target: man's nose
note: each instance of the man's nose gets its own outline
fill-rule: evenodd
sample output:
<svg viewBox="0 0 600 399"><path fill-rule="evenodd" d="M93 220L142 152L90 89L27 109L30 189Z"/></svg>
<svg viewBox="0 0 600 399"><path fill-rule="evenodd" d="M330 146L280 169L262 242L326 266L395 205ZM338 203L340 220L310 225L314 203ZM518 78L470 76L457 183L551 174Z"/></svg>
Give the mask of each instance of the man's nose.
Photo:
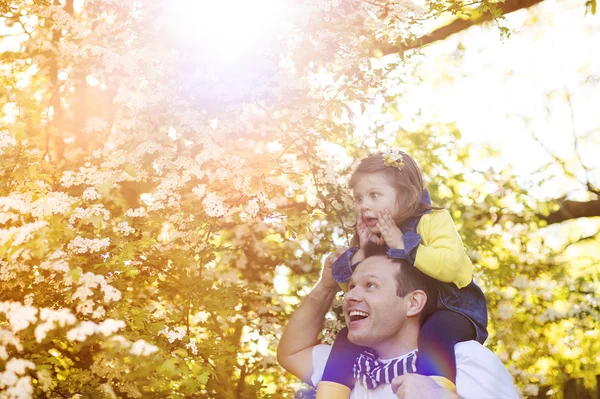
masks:
<svg viewBox="0 0 600 399"><path fill-rule="evenodd" d="M353 288L346 292L344 296L344 301L345 301L350 304L351 303L359 302L361 300L360 295L360 291L357 287L353 287Z"/></svg>

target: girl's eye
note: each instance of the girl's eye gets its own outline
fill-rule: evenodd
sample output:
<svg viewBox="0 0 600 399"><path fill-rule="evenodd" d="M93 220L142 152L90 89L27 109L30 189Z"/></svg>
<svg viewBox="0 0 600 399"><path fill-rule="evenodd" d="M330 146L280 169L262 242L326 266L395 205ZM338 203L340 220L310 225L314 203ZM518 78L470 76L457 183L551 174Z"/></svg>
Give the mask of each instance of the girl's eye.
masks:
<svg viewBox="0 0 600 399"><path fill-rule="evenodd" d="M371 197L375 199L375 198L379 197L379 194L377 193L373 193L372 192Z"/></svg>
<svg viewBox="0 0 600 399"><path fill-rule="evenodd" d="M356 198L355 196L355 202L360 203L362 202L362 198L361 196L357 196Z"/></svg>

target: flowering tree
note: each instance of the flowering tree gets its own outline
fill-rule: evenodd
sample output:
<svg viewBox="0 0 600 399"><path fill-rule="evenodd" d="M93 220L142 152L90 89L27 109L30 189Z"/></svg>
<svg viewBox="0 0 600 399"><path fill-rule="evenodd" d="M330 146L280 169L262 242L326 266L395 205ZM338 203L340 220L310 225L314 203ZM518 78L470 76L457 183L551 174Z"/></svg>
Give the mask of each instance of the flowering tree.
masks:
<svg viewBox="0 0 600 399"><path fill-rule="evenodd" d="M208 26L213 15L186 9L187 2L33 0L0 3L3 52L0 141L0 326L0 387L3 397L154 397L247 398L292 395L291 379L275 364L274 353L281 326L317 277L322 257L336 245L346 244L354 219L344 180L356 160L377 149L401 146L419 160L426 176L443 176L430 186L434 200L450 207L481 274L480 281L488 293L494 324L491 344L511 365L521 387L560 383L560 377L539 374L539 359L553 355L549 347L557 342L552 333L562 320L577 320L574 335L585 352L592 354L599 344L582 329L597 327L597 306L589 297L592 279L570 280L557 264L546 274L534 237L525 251L517 238L542 222L540 205L531 200L510 173L468 172L471 152L452 144L460 132L433 122L412 131L386 129L385 117L372 123L367 134L356 129L355 116L376 105L375 96L380 92L387 101L402 95L397 79L412 79L406 64L426 41L423 24L447 12L469 20L471 25L520 8L486 0L469 7L461 1L431 1L424 10L407 1L296 1L283 13L286 23L265 24L263 34L233 50L197 34L196 25ZM565 313L550 310L549 302L568 293L582 306ZM537 340L525 346L520 340L525 331ZM395 111L383 104L380 115L393 115ZM509 206L522 203L517 213ZM332 318L330 328L340 327Z"/></svg>

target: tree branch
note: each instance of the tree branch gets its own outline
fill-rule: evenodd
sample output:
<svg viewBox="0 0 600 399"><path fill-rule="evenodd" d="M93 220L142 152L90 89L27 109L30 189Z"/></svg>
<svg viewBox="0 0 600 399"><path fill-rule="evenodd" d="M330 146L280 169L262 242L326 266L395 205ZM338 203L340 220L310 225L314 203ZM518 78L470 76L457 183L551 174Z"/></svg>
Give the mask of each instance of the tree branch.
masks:
<svg viewBox="0 0 600 399"><path fill-rule="evenodd" d="M457 19L450 23L412 41L398 46L384 44L380 47L376 49L384 55L397 53L401 53L408 50L415 49L428 44L445 39L454 34L470 28L472 26L478 25L493 19L492 14L488 12L478 18L474 19ZM542 0L507 0L503 3L498 3L497 6L501 11L503 16L521 9L526 9L544 1Z"/></svg>
<svg viewBox="0 0 600 399"><path fill-rule="evenodd" d="M549 224L554 224L573 219L585 217L595 217L600 216L600 199L596 199L585 202L566 200L559 200L560 208L556 211L549 214L548 216L538 215L541 220L545 220Z"/></svg>

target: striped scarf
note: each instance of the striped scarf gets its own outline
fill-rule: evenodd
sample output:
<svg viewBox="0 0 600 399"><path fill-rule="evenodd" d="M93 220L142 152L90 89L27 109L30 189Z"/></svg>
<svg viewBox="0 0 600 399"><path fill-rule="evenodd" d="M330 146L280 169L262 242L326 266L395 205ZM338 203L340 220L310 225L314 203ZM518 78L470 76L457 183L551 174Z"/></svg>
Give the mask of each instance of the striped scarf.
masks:
<svg viewBox="0 0 600 399"><path fill-rule="evenodd" d="M390 384L395 377L406 373L416 373L417 349L411 352L401 358L393 360L385 364L379 360L377 354L372 350L368 349L361 354L356 360L353 369L354 378L362 385L366 388L371 390L376 388L380 384Z"/></svg>

